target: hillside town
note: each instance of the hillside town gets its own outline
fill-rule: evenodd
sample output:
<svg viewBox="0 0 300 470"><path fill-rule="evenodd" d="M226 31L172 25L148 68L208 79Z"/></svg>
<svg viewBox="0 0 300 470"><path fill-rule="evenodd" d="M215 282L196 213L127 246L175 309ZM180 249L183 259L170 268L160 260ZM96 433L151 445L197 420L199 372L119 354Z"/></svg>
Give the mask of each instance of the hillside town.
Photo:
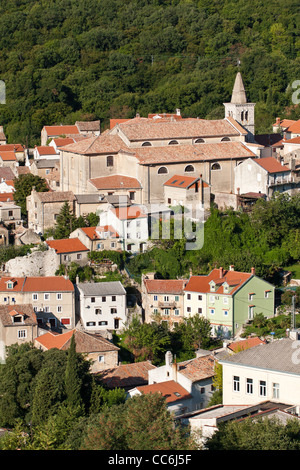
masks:
<svg viewBox="0 0 300 470"><path fill-rule="evenodd" d="M30 343L40 350L67 350L74 337L77 351L90 360L90 370L108 389L123 388L128 398L157 392L163 396L174 420L200 433L202 444L215 433L221 423L251 417L277 417L284 424L292 417L300 420L300 368L297 352L299 332L288 316L284 336L279 338L267 335L244 334L247 326L261 314L267 320L276 318L281 306L274 284L258 275L255 264L248 273L237 270L234 264L213 267L207 275L191 271L188 276L161 277L155 272L143 272L139 283L120 261L126 256L132 258L149 253L160 235L156 233L159 226L166 231L164 239L169 240L171 222L182 221L178 215L182 209L188 228L184 235L191 240L191 250L201 249L203 241L192 228L199 223L204 227L212 207L249 214L258 200L270 201L276 194L298 195L300 186L300 120L275 120L271 135L257 135L255 131L255 104L248 101L241 73L237 72L232 88L231 102L224 103L224 118L213 120L183 117L179 108L173 114L155 113L130 119L111 119L109 128L101 132L100 121L79 121L65 125L44 125L39 146L28 148L18 143L7 143L3 127L0 136L0 242L2 248L30 246L26 255L13 257L2 263L0 275L0 361L5 365L8 346ZM159 324L174 332L183 321L195 317L209 321L211 339L215 341L214 348L205 348L200 344L193 357L180 362L168 348L164 353L164 365L156 365L153 360L122 361L121 348L114 341L115 334L120 335L135 318L142 324ZM14 198L17 182L32 174L44 180L47 191L33 185L26 197L26 215ZM82 226L60 236L55 235L55 229L64 211L73 217L92 220L89 226ZM215 393L218 366L222 366L222 399L216 404L210 404ZM300 280L285 271L283 282L293 293L300 285ZM85 269L93 269L98 278L80 276ZM71 276L71 269L80 268Z"/></svg>

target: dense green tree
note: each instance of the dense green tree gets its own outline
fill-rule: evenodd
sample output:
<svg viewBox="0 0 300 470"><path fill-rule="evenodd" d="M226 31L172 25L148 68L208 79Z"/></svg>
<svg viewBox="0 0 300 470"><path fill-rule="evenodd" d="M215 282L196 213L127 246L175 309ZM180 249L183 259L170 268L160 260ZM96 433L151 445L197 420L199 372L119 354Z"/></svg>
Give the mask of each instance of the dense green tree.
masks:
<svg viewBox="0 0 300 470"><path fill-rule="evenodd" d="M26 197L30 195L33 187L34 187L37 192L45 192L49 191L49 188L45 180L45 179L31 173L27 174L21 175L14 180L14 188L15 186L14 199L15 203L21 207L21 211L22 215L25 219L27 218L26 201Z"/></svg>
<svg viewBox="0 0 300 470"><path fill-rule="evenodd" d="M300 426L298 420L292 418L285 424L281 423L278 419L269 418L254 420L247 418L241 421L232 421L225 423L221 423L218 430L206 443L207 450L243 450L247 451L252 450L299 450L300 446Z"/></svg>
<svg viewBox="0 0 300 470"><path fill-rule="evenodd" d="M184 319L177 327L177 331L180 335L181 340L184 351L191 351L195 352L198 348L206 349L209 347L211 340L211 326L209 321L196 313L196 314Z"/></svg>
<svg viewBox="0 0 300 470"><path fill-rule="evenodd" d="M54 228L54 238L61 239L68 238L71 232L76 228L77 228L76 223L76 217L73 212L67 200L62 207L56 219L56 224Z"/></svg>
<svg viewBox="0 0 300 470"><path fill-rule="evenodd" d="M81 388L82 386L79 368L78 356L76 352L76 348L75 337L73 333L71 340L70 346L68 350L67 365L66 363L65 378L66 404L72 409L77 410L81 415L80 411L83 407L83 403L81 393Z"/></svg>
<svg viewBox="0 0 300 470"><path fill-rule="evenodd" d="M81 449L86 450L169 450L175 451L178 450L192 450L197 448L192 439L179 427L174 427L173 418L167 409L165 399L157 393L138 396L135 396L127 400L125 405L117 405L93 417L89 424L84 434Z"/></svg>

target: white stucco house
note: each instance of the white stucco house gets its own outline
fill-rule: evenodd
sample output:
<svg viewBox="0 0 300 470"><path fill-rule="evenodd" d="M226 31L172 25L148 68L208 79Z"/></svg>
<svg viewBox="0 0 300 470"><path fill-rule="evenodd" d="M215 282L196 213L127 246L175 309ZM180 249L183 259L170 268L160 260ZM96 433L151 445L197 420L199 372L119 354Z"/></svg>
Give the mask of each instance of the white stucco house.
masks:
<svg viewBox="0 0 300 470"><path fill-rule="evenodd" d="M215 359L212 353L208 351L204 351L198 354L198 357L183 362L177 363L173 358L172 353L168 351L165 358L165 365L149 371L148 374L148 385L163 383L167 381L173 381L178 384L191 396L185 404L185 412L206 408L213 393L213 378L215 374L214 365L215 367Z"/></svg>
<svg viewBox="0 0 300 470"><path fill-rule="evenodd" d="M245 160L234 168L235 178L235 189L236 193L241 195L250 193L254 193L266 195L267 198L270 198L274 192L289 192L294 188L294 183L290 168L278 162L276 158L272 157L265 157L254 159L250 158Z"/></svg>
<svg viewBox="0 0 300 470"><path fill-rule="evenodd" d="M77 317L80 321L83 328L86 332L104 332L108 330L120 330L125 326L126 318L126 291L120 281L113 281L111 282L98 282L76 283L76 299L77 309L76 313Z"/></svg>
<svg viewBox="0 0 300 470"><path fill-rule="evenodd" d="M268 400L294 406L300 405L300 342L296 337L290 336L282 339L274 340L266 344L261 344L235 354L230 354L226 353L218 355L218 362L222 365L223 371L223 405L251 405Z"/></svg>

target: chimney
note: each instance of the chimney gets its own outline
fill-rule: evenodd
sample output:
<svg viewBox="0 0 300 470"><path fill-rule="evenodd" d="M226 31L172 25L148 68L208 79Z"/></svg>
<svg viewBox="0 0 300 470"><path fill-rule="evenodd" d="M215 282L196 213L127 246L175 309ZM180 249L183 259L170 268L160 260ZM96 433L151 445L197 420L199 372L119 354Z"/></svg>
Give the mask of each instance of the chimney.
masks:
<svg viewBox="0 0 300 470"><path fill-rule="evenodd" d="M255 275L255 267L252 267L251 270L251 274L254 275Z"/></svg>
<svg viewBox="0 0 300 470"><path fill-rule="evenodd" d="M172 378L176 383L177 381L177 364L176 357L175 355L175 359L172 365Z"/></svg>
<svg viewBox="0 0 300 470"><path fill-rule="evenodd" d="M219 274L221 279L223 276L223 267L220 267L219 270Z"/></svg>
<svg viewBox="0 0 300 470"><path fill-rule="evenodd" d="M230 271L234 271L234 265L230 265L229 268Z"/></svg>
<svg viewBox="0 0 300 470"><path fill-rule="evenodd" d="M181 115L181 112L179 108L177 108L176 111L176 115L179 116Z"/></svg>
<svg viewBox="0 0 300 470"><path fill-rule="evenodd" d="M279 126L280 124L280 117L277 117L276 120L276 125Z"/></svg>

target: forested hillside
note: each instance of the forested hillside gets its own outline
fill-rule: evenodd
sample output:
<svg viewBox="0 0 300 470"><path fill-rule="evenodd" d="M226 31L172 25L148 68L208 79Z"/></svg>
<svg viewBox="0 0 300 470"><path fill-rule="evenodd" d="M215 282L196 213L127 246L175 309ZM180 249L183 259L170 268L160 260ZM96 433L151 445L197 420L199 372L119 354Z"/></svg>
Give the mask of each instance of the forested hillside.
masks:
<svg viewBox="0 0 300 470"><path fill-rule="evenodd" d="M155 112L173 112L179 107L183 116L206 118L224 118L223 103L230 98L239 59L249 101L256 102L256 127L258 132L268 132L275 116L300 118L299 106L293 106L291 84L300 78L300 13L298 0L155 0L7 0L0 3L0 79L6 82L6 104L0 104L0 125L4 126L9 142L20 142L32 145L39 142L41 129L44 124L73 123L77 119L101 119L102 128L108 127L109 117L121 118L132 117L138 112L142 115Z"/></svg>

